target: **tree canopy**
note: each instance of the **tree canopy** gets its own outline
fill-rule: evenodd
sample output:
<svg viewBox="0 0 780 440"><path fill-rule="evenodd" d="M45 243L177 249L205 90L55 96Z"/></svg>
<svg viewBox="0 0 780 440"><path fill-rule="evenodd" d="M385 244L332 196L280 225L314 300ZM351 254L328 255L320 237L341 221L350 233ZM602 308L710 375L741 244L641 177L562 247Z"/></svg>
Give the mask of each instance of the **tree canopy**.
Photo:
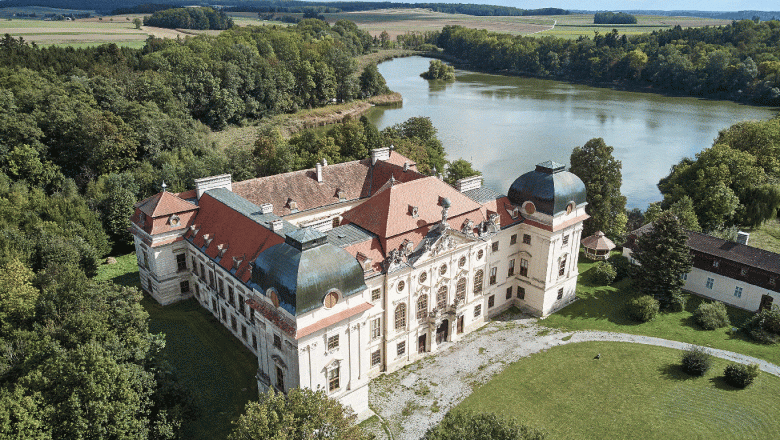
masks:
<svg viewBox="0 0 780 440"><path fill-rule="evenodd" d="M627 218L625 213L626 197L621 194L620 189L622 182L622 164L612 156L614 148L607 145L602 138L595 138L590 140L582 147L576 147L572 152L570 159L571 164L570 171L579 177L586 186L588 205L586 209L591 218L585 221L583 235L589 236L600 230L613 240L621 238L625 233Z"/></svg>
<svg viewBox="0 0 780 440"><path fill-rule="evenodd" d="M546 433L519 423L514 419L503 419L492 413L476 413L464 411L449 411L438 425L429 429L421 440L461 440L465 439L476 440L542 440L548 437Z"/></svg>
<svg viewBox="0 0 780 440"><path fill-rule="evenodd" d="M635 280L636 286L640 293L653 296L660 304L662 309L677 311L681 311L685 303L681 293L681 288L685 282L681 277L691 271L692 259L687 243L687 236L676 216L670 212L664 212L654 221L652 230L639 237L637 244L638 249L634 252L633 257L640 265L637 270Z"/></svg>

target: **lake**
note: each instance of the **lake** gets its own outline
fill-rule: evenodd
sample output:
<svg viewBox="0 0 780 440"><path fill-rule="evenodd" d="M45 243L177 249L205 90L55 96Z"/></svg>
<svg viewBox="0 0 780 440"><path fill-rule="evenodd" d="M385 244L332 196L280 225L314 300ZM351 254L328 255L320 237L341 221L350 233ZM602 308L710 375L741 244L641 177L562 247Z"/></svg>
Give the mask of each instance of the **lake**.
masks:
<svg viewBox="0 0 780 440"><path fill-rule="evenodd" d="M419 74L428 69L429 58L407 57L380 63L379 69L391 90L403 94L403 105L398 108L376 107L366 116L381 129L416 116L428 116L436 128L450 160L461 158L469 160L483 173L485 184L505 194L511 184L520 174L533 169L535 164L549 159L568 165L572 148L583 145L591 138L602 137L614 150L613 155L623 163L623 194L627 196L629 208L638 207L643 209L650 203L662 199L656 184L682 157L690 157L710 146L720 130L742 120L768 119L776 115L777 109L742 105L727 101L717 101L597 88L548 80L495 75L456 69L456 82L447 83L423 80Z"/></svg>

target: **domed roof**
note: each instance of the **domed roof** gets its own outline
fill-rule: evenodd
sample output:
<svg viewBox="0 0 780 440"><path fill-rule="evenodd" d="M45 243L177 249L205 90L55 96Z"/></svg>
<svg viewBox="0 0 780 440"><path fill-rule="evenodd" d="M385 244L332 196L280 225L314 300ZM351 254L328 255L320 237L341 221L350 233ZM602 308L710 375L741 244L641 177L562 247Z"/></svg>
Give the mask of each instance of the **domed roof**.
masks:
<svg viewBox="0 0 780 440"><path fill-rule="evenodd" d="M288 234L284 243L273 246L260 254L253 264L252 271L252 281L261 292L265 293L270 287L276 290L280 306L292 314L297 316L322 306L325 295L335 289L340 291L340 299L366 290L362 268L355 258L347 252L327 242L327 236L309 227Z"/></svg>
<svg viewBox="0 0 780 440"><path fill-rule="evenodd" d="M573 201L576 206L586 203L586 191L585 186L581 179L572 173L565 170L564 165L551 161L547 161L537 165L535 170L524 174L516 179L511 186L508 193L509 198L515 205L521 205L527 201L533 202L537 211L553 216L566 211L568 204Z"/></svg>

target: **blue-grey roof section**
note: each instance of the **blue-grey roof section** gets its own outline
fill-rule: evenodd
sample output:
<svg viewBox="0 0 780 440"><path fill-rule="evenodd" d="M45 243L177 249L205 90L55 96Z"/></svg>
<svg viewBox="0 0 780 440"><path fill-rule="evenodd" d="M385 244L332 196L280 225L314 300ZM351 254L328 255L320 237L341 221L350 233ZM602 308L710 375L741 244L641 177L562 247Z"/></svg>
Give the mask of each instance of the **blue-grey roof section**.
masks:
<svg viewBox="0 0 780 440"><path fill-rule="evenodd" d="M320 242L312 247L304 247L300 249L286 242L274 246L261 253L252 264L252 281L264 295L269 288L275 288L280 302L280 306L293 315L297 316L322 306L326 294L334 289L338 290L343 298L363 292L366 288L362 268L355 258L347 252L329 243Z"/></svg>
<svg viewBox="0 0 780 440"><path fill-rule="evenodd" d="M574 174L565 170L563 165L550 161L537 165L535 170L524 174L516 179L511 186L508 193L508 197L514 204L521 205L527 201L533 202L537 211L553 216L565 211L568 204L573 201L577 206L586 203L586 191L584 183Z"/></svg>
<svg viewBox="0 0 780 440"><path fill-rule="evenodd" d="M282 230L277 232L278 235L285 236L299 229L294 225L284 220L280 217L272 213L267 214L263 214L260 207L252 203L240 196L224 188L217 188L206 191L207 194L234 210L268 229L272 230L272 222L276 220L282 220L283 224Z"/></svg>
<svg viewBox="0 0 780 440"><path fill-rule="evenodd" d="M492 189L484 186L482 187L465 191L462 193L479 204L484 204L495 200L504 196L500 193Z"/></svg>
<svg viewBox="0 0 780 440"><path fill-rule="evenodd" d="M346 224L334 228L327 232L328 242L340 248L344 248L356 244L371 240L376 236L365 229L353 224Z"/></svg>

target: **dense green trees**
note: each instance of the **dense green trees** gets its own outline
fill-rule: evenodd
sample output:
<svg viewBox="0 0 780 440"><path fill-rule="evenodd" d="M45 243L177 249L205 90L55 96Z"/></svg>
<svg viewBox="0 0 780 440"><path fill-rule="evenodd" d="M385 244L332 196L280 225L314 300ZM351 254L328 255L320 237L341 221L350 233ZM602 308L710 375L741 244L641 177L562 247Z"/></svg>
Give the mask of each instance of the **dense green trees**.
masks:
<svg viewBox="0 0 780 440"><path fill-rule="evenodd" d="M146 16L143 21L144 25L174 29L178 28L204 30L224 30L233 27L233 20L221 10L217 11L209 7L187 7L185 8L174 8L156 11L150 16ZM140 23L135 26L140 27Z"/></svg>
<svg viewBox="0 0 780 440"><path fill-rule="evenodd" d="M488 70L505 70L526 74L576 80L586 80L598 83L618 82L636 87L707 97L717 96L735 100L744 100L763 105L780 105L780 24L775 20L757 23L750 20L742 20L723 27L682 28L678 26L672 29L633 36L620 35L616 30L605 34L596 33L593 38L582 37L574 41L551 37L514 36L448 25L442 29L436 44L453 57Z"/></svg>
<svg viewBox="0 0 780 440"><path fill-rule="evenodd" d="M450 65L446 64L439 60L431 60L429 65L429 69L425 72L419 75L425 79L432 80L454 81L455 78L454 67Z"/></svg>
<svg viewBox="0 0 780 440"><path fill-rule="evenodd" d="M317 439L361 440L370 438L354 423L355 415L336 400L330 399L323 390L316 391L306 388L292 388L287 394L277 393L271 390L261 397L260 401L248 403L244 413L235 424L235 428L228 439L234 440L282 440Z"/></svg>
<svg viewBox="0 0 780 440"><path fill-rule="evenodd" d="M613 12L598 12L594 14L593 24L636 24L637 20L635 16L622 12L615 13Z"/></svg>
<svg viewBox="0 0 780 440"><path fill-rule="evenodd" d="M622 164L612 156L613 147L607 146L602 138L595 138L590 140L582 147L576 147L572 152L570 159L571 164L570 171L579 177L584 183L586 188L588 205L586 209L591 218L584 223L583 236L589 236L600 230L613 240L617 240L624 235L627 218L625 213L626 197L621 195L620 190L622 182Z"/></svg>
<svg viewBox="0 0 780 440"><path fill-rule="evenodd" d="M653 229L640 237L637 242L638 249L634 252L633 257L640 265L637 269L635 283L640 293L651 296L658 300L662 309L674 311L683 310L685 302L681 292L684 281L681 276L691 271L692 259L687 243L687 236L676 216L668 212L664 212L654 222Z"/></svg>
<svg viewBox="0 0 780 440"><path fill-rule="evenodd" d="M422 440L459 440L463 439L486 440L542 440L548 437L546 433L519 423L514 419L503 419L492 413L476 413L461 411L452 411L447 413L442 421L436 426L428 430Z"/></svg>

